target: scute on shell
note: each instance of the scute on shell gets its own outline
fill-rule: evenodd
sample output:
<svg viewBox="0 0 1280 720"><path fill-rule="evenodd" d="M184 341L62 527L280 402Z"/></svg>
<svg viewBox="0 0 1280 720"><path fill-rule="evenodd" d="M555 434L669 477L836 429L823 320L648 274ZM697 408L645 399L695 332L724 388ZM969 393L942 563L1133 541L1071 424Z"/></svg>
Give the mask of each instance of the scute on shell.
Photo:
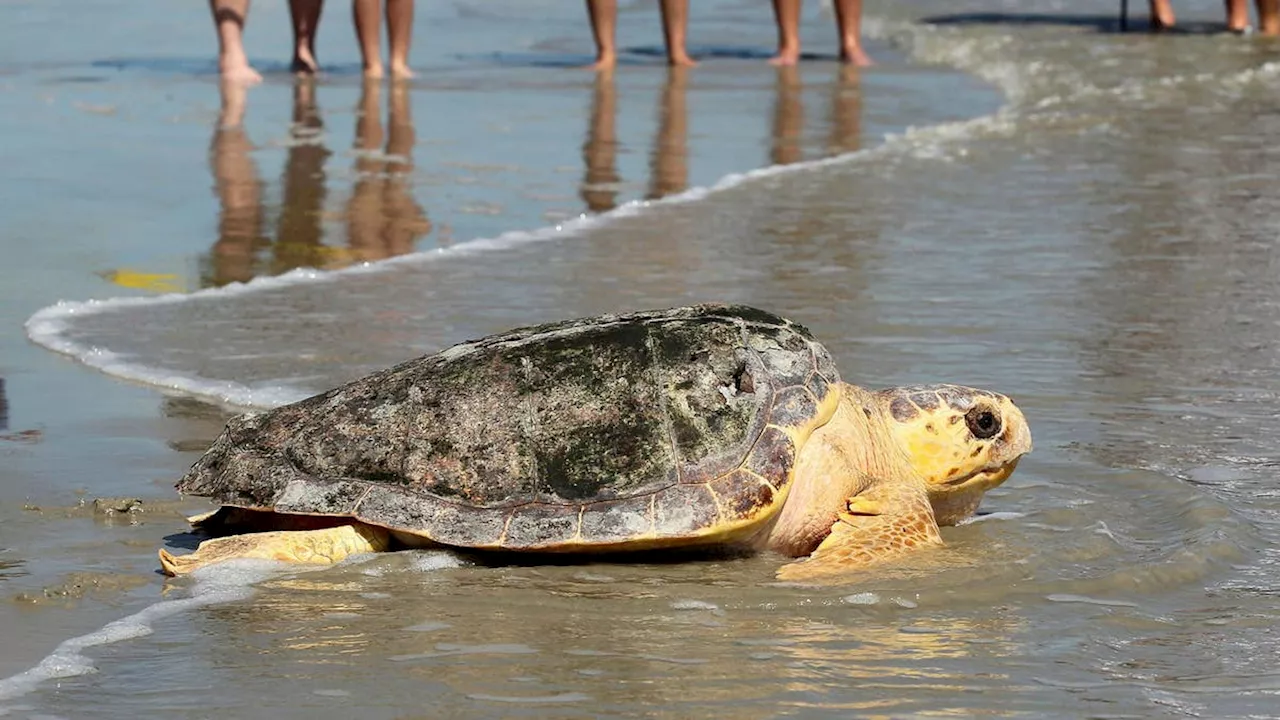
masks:
<svg viewBox="0 0 1280 720"><path fill-rule="evenodd" d="M177 486L181 492L208 496L225 505L301 514L347 516L451 545L516 550L568 550L595 545L623 549L629 542L669 544L715 532L718 526L768 516L785 489L796 452L786 428L811 421L839 378L829 354L805 329L775 315L743 306L704 305L624 315L603 316L521 329L464 343L402 364L300 402L262 414L236 418Z"/></svg>

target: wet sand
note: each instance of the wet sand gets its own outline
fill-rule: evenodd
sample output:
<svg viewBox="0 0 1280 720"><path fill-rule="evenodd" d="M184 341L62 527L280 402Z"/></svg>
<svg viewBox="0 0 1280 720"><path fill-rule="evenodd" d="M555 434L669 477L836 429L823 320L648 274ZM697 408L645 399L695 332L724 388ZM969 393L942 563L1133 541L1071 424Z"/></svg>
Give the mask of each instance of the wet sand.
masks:
<svg viewBox="0 0 1280 720"><path fill-rule="evenodd" d="M308 268L333 269L552 223L712 184L726 174L856 150L911 122L937 122L967 110L934 107L940 87L959 84L980 96L964 101L971 107L994 106L996 92L951 70L923 71L884 44L873 45L883 65L872 73L849 73L827 60L780 72L763 65L771 40L767 9L724 4L694 14L704 65L695 72L668 72L654 55L660 37L655 13L625 8L619 34L628 51L611 79L573 69L590 56L589 39L580 9L514 4L495 17L479 9L419 8L415 83L400 87L362 83L345 15L332 9L321 34L323 76L300 84L284 71L287 21L283 3L257 2L250 17L248 49L267 81L243 94L221 95L213 72L212 37L202 8L158 8L150 23L121 24L106 5L76 13L51 6L23 9L23 23L6 31L16 52L0 63L0 146L12 170L4 186L5 280L0 286L0 372L5 388L0 436L0 625L5 627L0 678L33 666L63 639L92 630L160 597L153 550L182 527L180 510L201 509L199 500L177 502L171 486L219 429L230 411L102 375L27 342L21 326L33 312L56 301L187 292ZM140 496L147 510L120 518L83 512L96 496ZM37 41L54 28L83 42L64 48Z"/></svg>
<svg viewBox="0 0 1280 720"><path fill-rule="evenodd" d="M1275 323L1273 44L1214 33L1215 3L1187 3L1188 33L1116 35L1111 2L1071 7L1029 0L1004 8L940 1L868 6L876 69L853 77L820 59L789 75L760 65L771 39L764 3L723 3L701 9L691 29L708 60L682 80L656 64L656 13L645 3L624 12L624 46L641 37L611 86L563 67L589 52L578 9L531 3L521 15L425 7L419 31L423 76L403 100L385 91L373 103L355 76L340 14L332 11L320 51L335 69L309 92L276 71L247 97L243 131L219 129L217 90L194 47L207 47L203 15L141 59L120 53L125 31L101 33L101 53L41 46L28 67L0 64L0 147L25 171L5 188L8 272L0 290L0 368L7 408L0 443L0 590L15 601L0 606L0 678L40 665L35 674L0 681L0 703L14 714L207 716L511 716L805 717L976 714L1241 717L1270 715L1280 648L1270 633L1276 619ZM1029 413L1038 449L986 503L982 521L945 531L947 550L829 589L771 585L775 557L684 565L476 567L449 553L397 553L312 573L250 569L166 585L155 573L154 547L186 539L170 486L218 429L228 409L156 386L266 406L462 338L542 319L711 299L750 302L799 318L829 344L846 377L875 385L949 379L1008 390ZM206 292L193 300L83 306L87 314L42 313L28 331L81 362L26 343L20 325L55 300L163 295L169 284ZM97 515L76 506L93 496L140 497L157 512ZM409 248L432 251L369 269L315 276L294 267L337 268ZM510 40L499 54L477 53L467 39L499 28ZM253 22L284 37L283 7L261 3ZM831 27L809 16L810 47L825 49ZM777 162L793 167L720 183L723 176ZM247 275L283 278L235 290ZM854 151L836 162L797 163Z"/></svg>

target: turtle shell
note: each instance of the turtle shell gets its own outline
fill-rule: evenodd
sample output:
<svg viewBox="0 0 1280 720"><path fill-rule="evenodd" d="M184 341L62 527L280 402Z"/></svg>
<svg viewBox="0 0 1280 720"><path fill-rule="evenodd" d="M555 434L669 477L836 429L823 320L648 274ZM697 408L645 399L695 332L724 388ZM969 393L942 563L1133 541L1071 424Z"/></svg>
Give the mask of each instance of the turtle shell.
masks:
<svg viewBox="0 0 1280 720"><path fill-rule="evenodd" d="M623 315L608 315L521 329L469 342L379 372L317 396L261 414L236 417L176 487L184 493L207 496L224 505L290 514L344 516L459 547L541 551L623 550L725 541L742 536L773 516L784 502L798 445L835 412L838 376L830 355L804 328L772 314L745 306L705 305Z"/></svg>

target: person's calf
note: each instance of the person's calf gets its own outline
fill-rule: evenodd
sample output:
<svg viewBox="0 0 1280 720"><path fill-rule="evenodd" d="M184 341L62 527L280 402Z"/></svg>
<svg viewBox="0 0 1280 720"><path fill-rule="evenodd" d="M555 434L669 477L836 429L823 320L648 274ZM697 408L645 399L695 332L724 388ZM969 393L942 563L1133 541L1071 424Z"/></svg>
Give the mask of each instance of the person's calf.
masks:
<svg viewBox="0 0 1280 720"><path fill-rule="evenodd" d="M1258 29L1260 34L1268 36L1275 36L1280 35L1280 0L1256 0L1256 8L1258 15Z"/></svg>
<svg viewBox="0 0 1280 720"><path fill-rule="evenodd" d="M1176 22L1176 18L1169 0L1150 0L1150 22L1152 30L1157 31L1169 29L1175 26Z"/></svg>

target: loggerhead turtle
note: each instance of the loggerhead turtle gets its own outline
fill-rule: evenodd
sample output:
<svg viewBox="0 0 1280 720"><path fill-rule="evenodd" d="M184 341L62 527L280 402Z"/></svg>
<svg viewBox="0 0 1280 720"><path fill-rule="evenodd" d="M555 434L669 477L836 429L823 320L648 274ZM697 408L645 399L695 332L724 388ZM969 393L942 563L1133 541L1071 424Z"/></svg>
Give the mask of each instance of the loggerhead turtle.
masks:
<svg viewBox="0 0 1280 720"><path fill-rule="evenodd" d="M180 492L211 497L223 508L192 520L215 533L241 532L203 542L195 553L179 556L159 551L164 572L178 575L220 560L245 557L328 563L358 552L433 546L514 552L597 553L674 548L768 549L803 560L782 566L779 578L803 580L836 573L941 542L937 524L952 524L974 512L985 491L1003 482L1033 443L1022 412L1003 394L953 385L922 385L872 391L841 382L829 353L801 325L747 306L704 305L623 315L609 315L520 329L470 342L393 367L319 395L265 413L235 417L177 486Z"/></svg>

